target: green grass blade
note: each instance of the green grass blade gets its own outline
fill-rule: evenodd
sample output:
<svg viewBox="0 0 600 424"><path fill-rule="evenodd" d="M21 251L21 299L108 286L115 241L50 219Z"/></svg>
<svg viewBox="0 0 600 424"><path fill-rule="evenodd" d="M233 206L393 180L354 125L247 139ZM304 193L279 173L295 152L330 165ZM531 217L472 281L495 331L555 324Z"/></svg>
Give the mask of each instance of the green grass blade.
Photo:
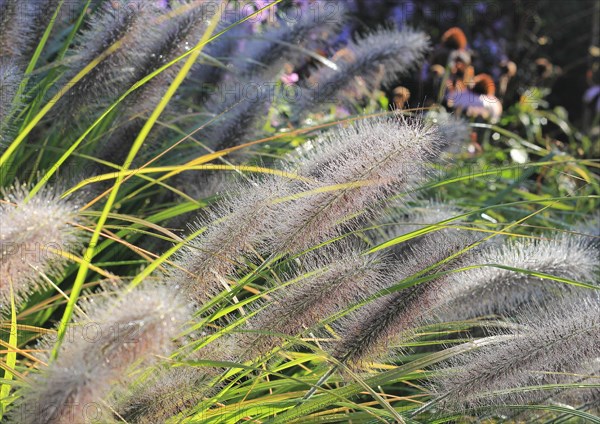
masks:
<svg viewBox="0 0 600 424"><path fill-rule="evenodd" d="M1 404L0 415L0 419L1 419L7 405L5 401L7 399L11 389L11 385L10 383L13 377L13 373L8 370L14 369L16 365L16 355L17 357L16 349L18 340L17 339L17 326L16 309L12 281L9 281L10 287L11 318L9 341L9 345L15 348L15 350L8 349L6 356L6 366L4 376L4 381L0 389L0 400Z"/></svg>

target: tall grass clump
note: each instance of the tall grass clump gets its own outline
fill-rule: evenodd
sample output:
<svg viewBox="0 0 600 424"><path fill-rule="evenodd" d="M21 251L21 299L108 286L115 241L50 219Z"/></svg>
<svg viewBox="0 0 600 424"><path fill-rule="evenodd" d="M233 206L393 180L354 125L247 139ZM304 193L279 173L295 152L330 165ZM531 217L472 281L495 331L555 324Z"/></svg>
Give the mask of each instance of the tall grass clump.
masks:
<svg viewBox="0 0 600 424"><path fill-rule="evenodd" d="M580 419L598 421L598 254L598 173L591 138L569 126L559 113L517 105L493 123L469 109L449 111L444 90L471 86L470 47L463 32L449 31L438 46L423 31L389 25L348 32L353 3L330 1L99 1L83 2L0 2L0 189L0 420L15 423L56 423L421 422L565 422ZM542 130L517 126L546 120L573 140L553 144ZM419 96L428 74L434 75L439 103ZM387 91L404 94L394 107L388 107ZM447 65L429 64L443 49L448 59ZM428 107L407 109L409 97Z"/></svg>

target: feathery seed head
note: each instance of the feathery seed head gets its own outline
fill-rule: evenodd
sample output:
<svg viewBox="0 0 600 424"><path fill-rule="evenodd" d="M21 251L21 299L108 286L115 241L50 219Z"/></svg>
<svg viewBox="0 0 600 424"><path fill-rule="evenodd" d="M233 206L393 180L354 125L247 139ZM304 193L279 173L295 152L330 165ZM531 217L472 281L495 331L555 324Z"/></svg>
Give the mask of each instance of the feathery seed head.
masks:
<svg viewBox="0 0 600 424"><path fill-rule="evenodd" d="M31 0L22 3L21 10L21 19L19 23L23 47L21 55L25 60L29 60L31 56L37 47L46 29L49 24L54 13L60 2L59 0ZM66 15L64 11L69 5L63 3L63 14ZM57 27L60 22L54 22L54 30ZM57 20L60 21L60 14Z"/></svg>
<svg viewBox="0 0 600 424"><path fill-rule="evenodd" d="M374 234L374 244L381 244L394 239L424 228L452 218L464 212L460 209L450 204L432 200L427 200L418 203L410 207L400 205L400 208L395 208L385 215L379 223L383 227L379 229L380 234ZM407 249L412 248L412 252L418 249L419 243L426 241L434 246L438 243L441 244L447 242L448 233L456 233L455 229L447 228L445 229L438 229L432 232L412 238L401 243L395 244L388 249L390 254L397 259L402 259ZM443 225L455 225L463 220L459 219Z"/></svg>
<svg viewBox="0 0 600 424"><path fill-rule="evenodd" d="M384 263L379 255L365 255L356 247L346 242L330 248L325 248L301 257L302 266L291 277L284 286L273 294L273 300L248 321L245 330L269 331L290 336L297 336L305 330L315 326L323 319L374 293L382 287ZM242 362L267 353L282 342L281 337L249 332L238 337L235 357Z"/></svg>
<svg viewBox="0 0 600 424"><path fill-rule="evenodd" d="M442 149L450 153L458 153L466 147L466 143L470 140L471 130L467 121L462 118L458 117L443 110L431 111L427 113L426 120L429 120L437 125L442 139L444 140Z"/></svg>
<svg viewBox="0 0 600 424"><path fill-rule="evenodd" d="M102 294L99 298L91 297L82 308L84 314L79 314L74 325L68 331L58 353L58 357L33 378L33 383L25 389L20 405L14 410L13 421L21 423L59 423L84 422L91 417L98 419L106 413L103 406L106 397L116 384L122 381L130 367L140 362L147 363L156 355L168 355L174 348L173 340L189 318L188 308L170 287L145 285L123 295ZM41 345L47 345L49 351L52 345L51 337L47 337Z"/></svg>
<svg viewBox="0 0 600 424"><path fill-rule="evenodd" d="M589 290L523 273L490 266L483 266L452 274L448 278L448 282L440 299L441 304L439 315L443 320L459 320L494 314L509 315L522 305L530 302L539 303L551 300L557 296L574 296L585 295ZM499 246L493 246L466 257L463 266L472 265L497 264L569 279L579 282L598 284L599 246L588 238L564 234L558 236L548 235L549 239L531 240L518 240ZM477 303L470 300L478 299Z"/></svg>
<svg viewBox="0 0 600 424"><path fill-rule="evenodd" d="M360 121L351 127L337 129L325 135L315 143L316 147L289 168L308 180L295 182L295 194L287 201L278 203L276 209L277 222L274 222L270 239L272 250L281 251L296 251L309 247L315 243L336 235L343 227L343 221L355 214L367 212L378 201L393 193L407 193L427 176L426 162L435 154L438 135L435 128L424 124L419 120L412 122L396 117L388 117Z"/></svg>
<svg viewBox="0 0 600 424"><path fill-rule="evenodd" d="M14 108L18 107L19 103L15 96L18 90L23 74L19 68L19 67L10 61L0 60L0 144L4 142L9 128L10 128L10 117L14 112Z"/></svg>
<svg viewBox="0 0 600 424"><path fill-rule="evenodd" d="M0 0L0 59L7 58L16 62L21 66L25 66L31 57L49 23L52 16L59 2L58 0L30 0L26 1L10 0Z"/></svg>
<svg viewBox="0 0 600 424"><path fill-rule="evenodd" d="M336 69L322 67L312 76L313 88L309 90L300 99L296 107L296 113L301 116L309 111L314 111L316 106L323 103L331 103L336 101L336 97L342 90L346 90L356 85L356 78L361 77L368 90L375 89L374 82L379 81L385 86L396 81L397 77L405 74L419 65L429 47L429 38L423 33L407 29L400 31L382 29L349 44L347 48L350 53L350 59L336 61ZM374 77L382 68L384 72L383 79Z"/></svg>
<svg viewBox="0 0 600 424"><path fill-rule="evenodd" d="M24 202L29 192L24 186L16 186L3 192L3 200L0 204L0 271L0 309L3 313L10 308L10 299L11 285L14 292L16 304L22 303L28 295L44 286L40 273L52 276L60 272L67 260L59 254L62 252L71 252L79 245L79 239L72 225L72 221L77 221L75 204L61 200L50 188L38 193L28 202Z"/></svg>
<svg viewBox="0 0 600 424"><path fill-rule="evenodd" d="M90 18L88 29L79 36L78 45L71 60L74 64L67 73L67 78L71 78L93 60L97 58L116 42L120 43L119 47L105 58L69 90L68 94L61 102L61 107L78 114L102 104L120 94L133 84L156 46L157 38L161 35L159 31L147 31L148 25L156 25L161 10L155 6L155 2L145 2L138 0L118 0L103 3L99 11Z"/></svg>
<svg viewBox="0 0 600 424"><path fill-rule="evenodd" d="M512 337L456 358L450 367L443 369L440 376L435 379L432 389L438 398L439 405L445 408L456 410L482 406L510 404L526 404L535 401L540 392L532 391L499 394L494 392L521 387L538 385L548 374L543 373L567 371L571 370L574 364L582 364L600 356L600 299L596 296L592 296L583 301L567 301L551 304L546 308L532 309L519 319L523 324L521 330L516 331Z"/></svg>
<svg viewBox="0 0 600 424"><path fill-rule="evenodd" d="M125 399L121 399L116 409L121 417L129 423L144 424L151 424L159 422L165 422L170 418L194 406L205 396L211 392L209 384L211 376L207 375L203 369L190 366L184 366L170 367L166 366L153 371L152 375L140 382L126 395Z"/></svg>
<svg viewBox="0 0 600 424"><path fill-rule="evenodd" d="M202 141L212 150L220 150L239 145L250 140L257 131L257 122L266 116L270 106L276 97L275 84L261 76L240 82L229 80L224 80L212 96L207 100L206 109L215 116L215 120L211 122L200 133Z"/></svg>
<svg viewBox="0 0 600 424"><path fill-rule="evenodd" d="M296 10L296 17L286 16L287 19L280 19L278 27L270 27L243 43L242 51L237 53L233 60L233 69L242 75L248 76L258 73L269 79L274 78L281 70L284 63L298 64L306 54L296 47L305 45L320 32L329 31L340 26L343 18L343 11L340 7L333 10L321 10L322 2L316 2L312 11L307 8L300 8Z"/></svg>
<svg viewBox="0 0 600 424"><path fill-rule="evenodd" d="M143 59L144 63L137 69L135 78L139 79L165 65L188 51L198 43L204 33L209 17L203 3L193 3L187 4L181 1L173 4L171 13L175 15L167 19L167 15L160 16L166 21L159 23L154 31L156 35L147 41L149 52ZM160 100L169 86L172 80L183 65L184 61L180 61L162 72L137 90L126 100L130 115L138 114L145 111L150 111Z"/></svg>
<svg viewBox="0 0 600 424"><path fill-rule="evenodd" d="M198 229L207 225L207 229L182 250L175 262L177 266L172 271L172 279L175 285L182 288L189 297L199 302L203 302L225 289L228 277L243 261L243 255L250 251L262 241L267 223L271 220L272 199L282 192L282 184L274 178L266 178L260 181L241 184L237 190L233 189L223 201L216 205L207 218L197 224Z"/></svg>
<svg viewBox="0 0 600 424"><path fill-rule="evenodd" d="M445 283L445 275L390 294L375 300L344 318L338 324L338 331L343 337L332 347L333 355L339 360L355 365L382 358L389 352L392 342L404 339L416 327L428 319L441 288ZM386 287L392 286L434 265L472 243L477 238L471 233L453 229L431 233L419 238L417 243L412 244L402 252L402 257L392 262L387 271ZM444 265L442 269L447 269L448 265Z"/></svg>
<svg viewBox="0 0 600 424"><path fill-rule="evenodd" d="M8 57L14 59L18 58L23 52L24 42L22 35L24 28L19 24L23 23L23 10L22 3L16 0L0 0L0 58Z"/></svg>

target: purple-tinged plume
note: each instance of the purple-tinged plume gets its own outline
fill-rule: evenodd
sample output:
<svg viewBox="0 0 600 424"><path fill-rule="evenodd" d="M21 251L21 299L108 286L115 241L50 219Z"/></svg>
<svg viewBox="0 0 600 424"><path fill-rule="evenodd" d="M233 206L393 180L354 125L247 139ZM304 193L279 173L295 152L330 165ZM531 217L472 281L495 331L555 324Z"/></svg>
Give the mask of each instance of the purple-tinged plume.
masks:
<svg viewBox="0 0 600 424"><path fill-rule="evenodd" d="M250 319L243 329L249 332L240 334L237 339L234 357L239 361L243 362L265 354L275 347L285 342L279 335L296 336L318 324L321 320L334 314L374 293L382 287L384 263L378 255L365 255L358 249L350 244L342 243L330 248L319 249L313 253L302 256L300 260L303 264L282 287L274 292L271 300L254 316ZM272 336L263 334L265 331L276 333Z"/></svg>
<svg viewBox="0 0 600 424"><path fill-rule="evenodd" d="M277 197L285 184L274 178L266 178L260 181L241 184L237 190L232 190L228 196L211 210L206 218L201 220L196 224L196 228L208 227L202 233L180 252L171 275L173 283L178 286L191 298L201 303L218 293L229 288L228 276L232 274L238 266L244 262L244 256L253 250L263 239L271 215L272 199Z"/></svg>
<svg viewBox="0 0 600 424"><path fill-rule="evenodd" d="M298 251L331 237L338 235L341 230L352 225L350 220L354 215L368 212L377 202L392 194L407 193L425 180L427 173L426 163L437 152L438 134L435 127L425 125L419 120L410 122L396 116L357 121L354 125L331 131L319 138L306 156L292 163L289 168L306 179L294 182L294 196L277 204L273 226L269 239L271 251Z"/></svg>
<svg viewBox="0 0 600 424"><path fill-rule="evenodd" d="M415 327L426 322L429 318L441 287L445 284L444 275L389 294L375 300L339 321L337 328L342 339L333 346L332 351L335 358L354 366L363 364L384 357L390 350L393 342L400 341L411 335ZM403 252L403 258L393 262L387 271L386 285L390 287L446 259L451 255L466 247L476 239L476 235L453 229L447 229L424 235ZM449 269L447 264L440 269Z"/></svg>
<svg viewBox="0 0 600 424"><path fill-rule="evenodd" d="M160 31L148 31L148 27L158 25L160 11L153 3L136 0L118 0L103 3L98 11L90 18L86 29L77 39L77 47L67 61L71 64L66 74L67 78L72 78L93 60L97 58L115 43L119 42L120 46L106 57L68 91L66 97L61 100L62 113L72 116L67 112L75 113L79 116L95 107L107 105L137 81L136 77L142 71L147 59L151 56Z"/></svg>
<svg viewBox="0 0 600 424"><path fill-rule="evenodd" d="M322 37L323 33L331 32L341 25L343 18L343 11L340 3L328 3L317 2L310 8L298 8L294 10L294 17L291 13L278 21L278 27L267 27L263 32L254 34L254 36L243 43L241 49L235 56L232 62L234 72L242 76L261 75L265 78L272 79L281 71L284 64L288 63L296 65L309 58L302 48Z"/></svg>
<svg viewBox="0 0 600 424"><path fill-rule="evenodd" d="M10 129L11 129L10 118L14 115L15 111L20 105L18 99L15 99L23 74L20 68L11 61L0 59L0 147L5 143Z"/></svg>

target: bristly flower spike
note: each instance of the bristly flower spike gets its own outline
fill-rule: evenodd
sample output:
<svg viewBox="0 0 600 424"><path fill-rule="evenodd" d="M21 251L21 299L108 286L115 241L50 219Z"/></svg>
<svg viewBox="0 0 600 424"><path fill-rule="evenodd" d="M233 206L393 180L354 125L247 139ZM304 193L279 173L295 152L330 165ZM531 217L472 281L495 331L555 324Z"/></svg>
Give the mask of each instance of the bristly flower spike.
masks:
<svg viewBox="0 0 600 424"><path fill-rule="evenodd" d="M384 86L396 79L398 75L403 75L420 64L429 48L429 38L423 33L408 29L400 31L383 29L352 42L346 47L349 58L337 60L334 68L328 67L322 67L311 77L311 87L307 87L295 108L296 115L301 117L309 111L313 111L325 104L335 103L337 95L344 90L354 86L357 77L361 77L368 89L374 89L373 82L379 80L375 77L378 72L383 71L381 82Z"/></svg>
<svg viewBox="0 0 600 424"><path fill-rule="evenodd" d="M332 3L324 7L320 2L316 2L311 8L295 8L295 16L287 15L278 21L279 27L269 27L243 43L241 51L236 54L233 60L233 69L243 79L255 75L261 75L266 79L272 79L279 73L286 62L295 65L309 58L301 48L323 33L335 31L341 24L344 12L340 3Z"/></svg>
<svg viewBox="0 0 600 424"><path fill-rule="evenodd" d="M352 226L351 217L356 214L368 214L373 206L391 194L407 194L428 177L427 162L436 155L440 141L436 128L417 119L411 122L402 117L392 116L358 121L353 125L331 131L314 142L315 147L302 158L291 162L290 172L296 172L305 179L293 182L296 195L276 205L273 225L269 239L269 250L289 252L302 250L328 238L338 235L341 230Z"/></svg>
<svg viewBox="0 0 600 424"><path fill-rule="evenodd" d="M568 301L551 304L543 308L530 309L520 317L521 327L513 333L512 337L456 358L449 367L441 370L439 377L435 378L432 387L438 405L450 410L459 411L475 407L512 404L526 404L539 400L540 391L532 390L522 391L509 389L539 385L541 381L546 383L550 373L572 372L574 367L591 361L600 355L600 299L596 296L591 296L582 301Z"/></svg>
<svg viewBox="0 0 600 424"><path fill-rule="evenodd" d="M375 300L344 318L337 325L341 339L331 349L335 358L352 366L359 366L387 355L393 342L405 339L417 326L426 322L441 288L445 284L444 275L389 294ZM478 238L475 234L455 229L445 229L422 236L402 251L402 258L393 261L387 271L386 283L388 287L419 273L445 260L453 254L468 246ZM449 263L437 267L445 270L449 268ZM431 271L420 276L431 274Z"/></svg>
<svg viewBox="0 0 600 424"><path fill-rule="evenodd" d="M77 223L77 205L69 201L61 200L50 187L40 192L27 202L28 190L23 186L16 186L3 192L4 199L0 204L0 273L0 311L5 312L10 304L10 286L12 285L17 305L21 304L32 293L46 286L41 274L51 277L61 272L67 261L62 254L69 254L80 245L80 239L73 225Z"/></svg>
<svg viewBox="0 0 600 424"><path fill-rule="evenodd" d="M291 336L297 336L306 330L315 326L322 320L367 297L383 287L383 272L385 260L378 255L364 255L359 247L344 242L310 253L299 258L302 265L280 289L272 293L273 300L258 311L247 323L243 329L248 331L237 336L234 358L241 363L268 353L271 349L284 342L280 337L265 335L264 331Z"/></svg>
<svg viewBox="0 0 600 424"><path fill-rule="evenodd" d="M148 365L156 355L169 355L175 347L173 340L181 333L182 327L190 318L190 312L186 304L171 287L147 284L125 294L113 295L105 293L97 297L93 296L82 307L83 313L78 316L62 343L56 360L42 359L48 366L44 367L39 374L32 376L33 382L24 391L19 404L13 411L12 423L33 424L86 422L92 418L105 422L107 412L105 406L108 395L115 386L126 381L126 374L132 366L139 363ZM42 343L50 351L54 341L49 335Z"/></svg>
<svg viewBox="0 0 600 424"><path fill-rule="evenodd" d="M474 266L474 268L448 275L448 282L440 297L439 317L443 320L462 320L494 314L510 316L520 307L528 303L542 304L558 297L565 297L586 295L589 289L576 287L572 285L531 274L526 272L542 273L579 282L598 284L600 249L593 239L564 233L559 235L548 235L543 239L536 240L520 239L497 246L491 246L465 258L461 266ZM526 270L521 272L495 267L495 264ZM479 299L475 303L470 299Z"/></svg>
<svg viewBox="0 0 600 424"><path fill-rule="evenodd" d="M90 18L88 28L78 38L78 47L67 62L72 64L66 74L67 81L118 42L116 50L103 59L86 75L70 89L67 96L61 100L58 113L70 111L67 116L74 114L81 116L85 112L111 102L133 84L156 45L157 37L160 33L156 31L147 31L148 26L157 24L160 11L152 2L143 2L139 0L118 0L103 3L98 12Z"/></svg>

